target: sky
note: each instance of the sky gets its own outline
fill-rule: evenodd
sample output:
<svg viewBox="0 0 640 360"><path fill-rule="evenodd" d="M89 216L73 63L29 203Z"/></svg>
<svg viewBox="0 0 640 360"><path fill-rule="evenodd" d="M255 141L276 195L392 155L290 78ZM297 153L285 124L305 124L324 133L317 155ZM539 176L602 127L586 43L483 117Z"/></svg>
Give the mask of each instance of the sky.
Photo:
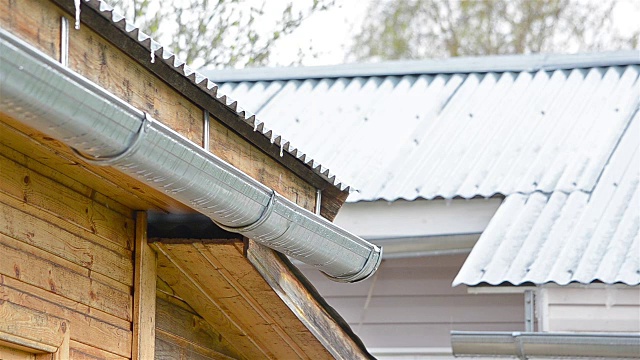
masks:
<svg viewBox="0 0 640 360"><path fill-rule="evenodd" d="M271 66L287 66L297 59L298 49L302 49L306 55L301 64L306 66L321 65L331 65L344 63L346 51L351 43L351 39L366 15L366 10L372 0L336 0L334 7L327 11L315 13L303 22L299 28L279 42L272 51ZM614 22L622 34L629 34L640 26L640 0L621 0L614 12ZM269 0L269 6L273 6L277 3L283 3L288 0ZM307 49L311 46L312 50Z"/></svg>
<svg viewBox="0 0 640 360"><path fill-rule="evenodd" d="M291 34L282 37L271 50L271 55L268 66L289 66L300 61L299 52L304 54L300 65L308 66L323 65L333 65L348 62L352 60L347 58L348 50L352 43L353 36L358 30L366 15L367 9L374 0L335 0L335 4L329 10L316 12L308 18ZM618 4L614 11L614 23L623 35L631 33L640 26L640 0L619 0ZM265 16L255 22L257 27L262 26L266 32L270 31L277 20L281 18L283 9L292 0L244 0L243 5L258 7L264 4ZM308 7L312 0L296 0L294 4L303 7ZM578 0L582 1L611 1L609 0ZM160 43L164 43L168 40L159 38Z"/></svg>
<svg viewBox="0 0 640 360"><path fill-rule="evenodd" d="M336 4L328 10L315 13L303 22L298 29L278 43L272 51L272 65L278 65L285 66L298 59L298 49L303 49L305 56L301 64L306 66L321 65L331 65L343 63L353 35L364 19L370 0L336 0Z"/></svg>

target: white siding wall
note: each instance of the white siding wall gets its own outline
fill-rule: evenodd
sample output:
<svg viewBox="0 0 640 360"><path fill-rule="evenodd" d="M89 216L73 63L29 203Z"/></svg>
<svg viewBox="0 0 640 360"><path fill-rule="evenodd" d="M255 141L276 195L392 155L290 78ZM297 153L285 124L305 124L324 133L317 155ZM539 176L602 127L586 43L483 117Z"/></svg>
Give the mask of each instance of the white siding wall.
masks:
<svg viewBox="0 0 640 360"><path fill-rule="evenodd" d="M376 275L362 283L352 284L333 283L317 271L303 267L303 272L329 303L345 318L371 351L379 358L430 358L427 354L450 354L450 330L500 331L524 331L524 319L523 294L469 294L463 285L452 289L451 284L467 255L448 255L406 259L394 259L384 260ZM390 352L406 354L388 357L382 354ZM414 353L424 355L416 357Z"/></svg>
<svg viewBox="0 0 640 360"><path fill-rule="evenodd" d="M572 285L563 287L552 285L545 285L539 289L537 298L539 323L542 331L610 332L640 332L640 286L590 284L592 285Z"/></svg>

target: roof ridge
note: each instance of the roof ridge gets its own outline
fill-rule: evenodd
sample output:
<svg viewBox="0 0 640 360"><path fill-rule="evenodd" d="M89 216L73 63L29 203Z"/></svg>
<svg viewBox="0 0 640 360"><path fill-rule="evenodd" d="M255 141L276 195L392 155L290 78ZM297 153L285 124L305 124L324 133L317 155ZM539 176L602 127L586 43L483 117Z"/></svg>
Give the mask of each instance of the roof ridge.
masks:
<svg viewBox="0 0 640 360"><path fill-rule="evenodd" d="M236 69L200 69L202 73L215 82L265 81L354 77L394 76L434 74L475 73L500 72L533 72L541 70L551 71L555 70L632 65L640 65L640 49L603 52L571 54L542 54L500 55L465 57L455 57L443 59L413 60L392 61L375 63L355 63L323 66L293 67L271 67Z"/></svg>

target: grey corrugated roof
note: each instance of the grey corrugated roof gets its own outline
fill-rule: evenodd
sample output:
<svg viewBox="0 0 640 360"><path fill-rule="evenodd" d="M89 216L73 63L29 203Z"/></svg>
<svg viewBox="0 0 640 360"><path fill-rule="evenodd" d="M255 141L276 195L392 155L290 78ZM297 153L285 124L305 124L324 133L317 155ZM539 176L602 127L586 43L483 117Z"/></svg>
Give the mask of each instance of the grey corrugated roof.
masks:
<svg viewBox="0 0 640 360"><path fill-rule="evenodd" d="M237 101L220 91L218 85L188 66L173 53L145 34L134 24L113 10L110 5L100 0L81 0L83 11L79 14L83 22L88 22L117 46L146 67L199 105L204 101L209 103L213 100L218 103L214 107L234 115L218 119L251 141L263 151L275 157L279 156L284 164L317 187L322 189L330 184L344 191L349 190L348 186L340 181L331 171L316 160L294 146L275 131L270 129L251 112L240 107ZM60 6L71 12L75 10L73 1L54 0ZM118 37L120 30L127 38ZM221 112L215 113L220 118ZM100 20L107 19L106 23Z"/></svg>
<svg viewBox="0 0 640 360"><path fill-rule="evenodd" d="M304 144L307 152L328 166L359 191L349 196L349 201L484 197L517 193L592 190L609 154L638 104L638 65L605 66L601 63L597 68L504 72L388 76L223 83L221 90L241 99L277 131Z"/></svg>
<svg viewBox="0 0 640 360"><path fill-rule="evenodd" d="M494 285L504 283L517 285L525 283L541 284L551 282L563 285L571 282L584 283L599 281L609 284L622 283L629 285L640 285L640 115L637 108L632 122L607 164L593 191L555 191L551 193L534 192L530 194L514 194L507 197L476 245L454 281L454 285L462 284L473 285L485 283Z"/></svg>
<svg viewBox="0 0 640 360"><path fill-rule="evenodd" d="M301 140L310 153L333 169L358 190L347 201L489 197L498 195L507 197L457 277L455 284L587 283L595 281L636 285L640 282L639 215L640 127L640 51L595 54L584 58L572 56L545 57L557 65L528 68L538 57L510 57L509 66L505 66L501 58L474 59L490 67L459 68L466 60L450 60L455 65L439 73L429 72L432 62L424 64L425 75L410 68L404 76L401 69L406 63L391 64L388 76L382 68L372 73L376 76L364 76L366 71L326 71L326 78L314 70L308 71L312 79L299 79L297 74L271 81L262 80L223 83L221 89L243 99L273 127L289 137Z"/></svg>

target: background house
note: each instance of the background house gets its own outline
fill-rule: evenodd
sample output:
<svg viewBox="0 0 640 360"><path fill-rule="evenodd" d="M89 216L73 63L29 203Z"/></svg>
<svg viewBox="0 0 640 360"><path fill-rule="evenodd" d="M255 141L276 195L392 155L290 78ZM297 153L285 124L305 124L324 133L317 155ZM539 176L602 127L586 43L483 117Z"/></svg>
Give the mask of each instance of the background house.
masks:
<svg viewBox="0 0 640 360"><path fill-rule="evenodd" d="M221 89L242 102L266 124L284 137L302 141L307 152L359 190L351 194L335 222L385 248L385 258L378 273L366 282L347 288L302 269L324 296L343 315L373 353L381 358L427 358L451 356L450 331L512 331L640 332L640 274L638 176L640 82L640 51L598 54L505 56L316 67L207 72L208 77L222 84ZM631 356L637 356L637 336L633 339Z"/></svg>
<svg viewBox="0 0 640 360"><path fill-rule="evenodd" d="M0 359L286 359L371 358L357 336L276 248L291 255L302 254L329 275L349 283L370 275L378 265L379 249L336 227L323 217L332 219L347 195L346 189L294 155L253 129L253 120L218 92L219 88L191 70L100 1L1 1L0 8Z"/></svg>

